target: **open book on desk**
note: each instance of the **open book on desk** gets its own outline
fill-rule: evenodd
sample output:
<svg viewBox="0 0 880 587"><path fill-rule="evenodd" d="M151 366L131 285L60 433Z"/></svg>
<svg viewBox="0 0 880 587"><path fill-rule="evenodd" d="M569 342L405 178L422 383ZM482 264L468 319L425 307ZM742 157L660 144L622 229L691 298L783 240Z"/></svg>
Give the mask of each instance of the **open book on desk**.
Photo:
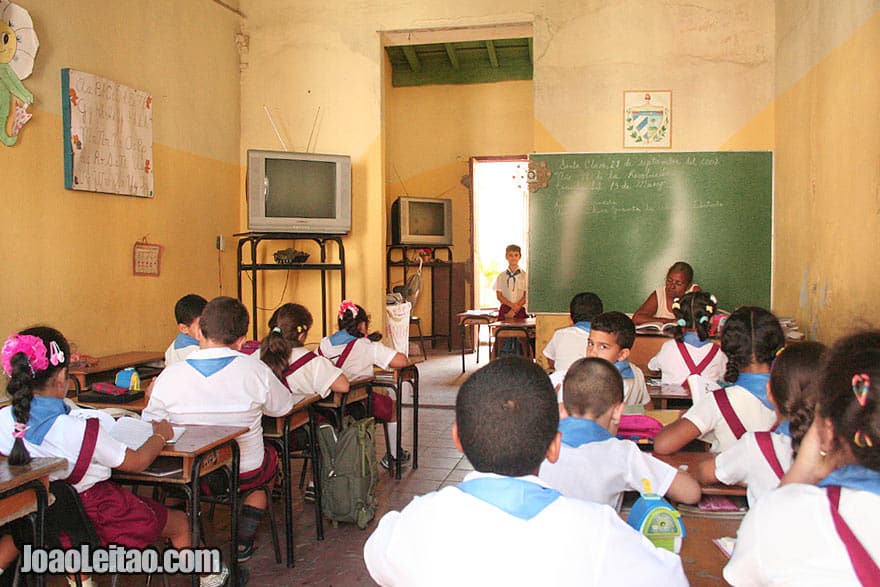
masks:
<svg viewBox="0 0 880 587"><path fill-rule="evenodd" d="M661 334L670 336L673 334L676 324L673 322L664 323L660 322L647 322L636 326L636 334Z"/></svg>
<svg viewBox="0 0 880 587"><path fill-rule="evenodd" d="M153 428L151 423L135 418L127 417L117 419L110 428L110 434L117 440L134 450L139 449L153 434ZM171 443L176 442L185 431L185 427L181 426L173 426L174 437L166 442Z"/></svg>

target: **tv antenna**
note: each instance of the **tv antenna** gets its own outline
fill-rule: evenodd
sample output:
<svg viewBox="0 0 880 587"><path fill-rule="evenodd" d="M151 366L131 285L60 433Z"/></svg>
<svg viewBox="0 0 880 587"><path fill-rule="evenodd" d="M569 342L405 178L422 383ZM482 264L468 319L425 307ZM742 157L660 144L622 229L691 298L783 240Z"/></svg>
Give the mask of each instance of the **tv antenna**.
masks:
<svg viewBox="0 0 880 587"><path fill-rule="evenodd" d="M264 103L263 108L265 113L276 135L284 150L287 151L289 150L286 145L270 112L267 106Z"/></svg>

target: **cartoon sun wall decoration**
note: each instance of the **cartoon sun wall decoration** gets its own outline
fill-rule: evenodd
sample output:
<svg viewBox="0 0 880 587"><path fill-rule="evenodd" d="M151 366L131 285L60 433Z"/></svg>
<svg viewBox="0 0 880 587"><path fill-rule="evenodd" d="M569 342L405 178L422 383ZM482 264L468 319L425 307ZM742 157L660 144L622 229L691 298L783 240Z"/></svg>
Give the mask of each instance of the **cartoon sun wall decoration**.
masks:
<svg viewBox="0 0 880 587"><path fill-rule="evenodd" d="M0 0L0 140L9 147L16 143L22 127L31 119L32 115L27 110L34 100L33 94L20 82L31 75L36 54L39 47L39 42L29 13L22 7L6 0Z"/></svg>

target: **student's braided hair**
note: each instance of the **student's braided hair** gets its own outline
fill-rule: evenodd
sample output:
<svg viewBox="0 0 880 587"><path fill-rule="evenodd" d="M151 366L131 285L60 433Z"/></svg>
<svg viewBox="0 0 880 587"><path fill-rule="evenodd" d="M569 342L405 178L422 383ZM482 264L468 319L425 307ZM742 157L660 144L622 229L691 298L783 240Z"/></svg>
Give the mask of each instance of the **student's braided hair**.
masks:
<svg viewBox="0 0 880 587"><path fill-rule="evenodd" d="M796 454L801 441L812 423L816 402L816 384L821 372L822 360L827 348L819 342L807 341L793 344L783 349L774 360L771 371L770 388L774 403L782 417L789 420L792 439L792 448Z"/></svg>
<svg viewBox="0 0 880 587"><path fill-rule="evenodd" d="M260 357L272 370L280 380L284 380L283 373L288 367L291 349L304 346L299 337L310 329L313 323L313 319L308 309L299 304L288 303L279 307L270 318L268 323L270 330L269 334L262 340L260 350Z"/></svg>
<svg viewBox="0 0 880 587"><path fill-rule="evenodd" d="M31 403L35 390L42 390L53 377L61 370L66 370L69 364L70 350L68 342L60 332L50 327L39 326L27 329L9 337L3 346L2 355L3 368L9 377L7 392L11 397L15 423L14 442L8 461L10 465L20 465L29 463L31 458L24 444L23 439L30 416Z"/></svg>
<svg viewBox="0 0 880 587"><path fill-rule="evenodd" d="M724 379L731 384L736 382L742 369L753 363L763 363L769 365L785 341L784 334L777 318L768 310L754 306L744 306L735 310L729 317L722 331L721 338L721 347L728 359L727 368Z"/></svg>
<svg viewBox="0 0 880 587"><path fill-rule="evenodd" d="M338 314L338 324L339 330L344 330L356 338L362 338L364 336L359 327L359 323L365 323L367 329L369 326L369 317L365 309L361 306L350 301L346 300L341 303ZM382 334L377 331L375 331L365 336L371 341L376 342L382 340Z"/></svg>
<svg viewBox="0 0 880 587"><path fill-rule="evenodd" d="M717 299L709 293L704 291L698 291L685 294L674 302L672 308L677 321L674 330L674 339L682 343L685 329L689 329L697 333L701 341L708 339L711 326L711 319L717 310Z"/></svg>

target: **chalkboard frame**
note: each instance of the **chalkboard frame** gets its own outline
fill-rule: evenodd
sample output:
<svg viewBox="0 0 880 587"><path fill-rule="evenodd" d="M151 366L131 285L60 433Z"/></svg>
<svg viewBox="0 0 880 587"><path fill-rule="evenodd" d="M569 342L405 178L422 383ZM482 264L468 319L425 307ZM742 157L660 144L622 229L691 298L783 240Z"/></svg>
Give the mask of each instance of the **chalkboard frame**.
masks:
<svg viewBox="0 0 880 587"><path fill-rule="evenodd" d="M695 282L718 297L721 308L730 309L746 304L770 307L773 246L773 154L769 151L688 152L538 153L530 155L529 236L529 312L567 312L570 298L579 291L593 291L601 297L607 310L634 312L655 288L662 285L669 265L683 259L695 268Z"/></svg>

